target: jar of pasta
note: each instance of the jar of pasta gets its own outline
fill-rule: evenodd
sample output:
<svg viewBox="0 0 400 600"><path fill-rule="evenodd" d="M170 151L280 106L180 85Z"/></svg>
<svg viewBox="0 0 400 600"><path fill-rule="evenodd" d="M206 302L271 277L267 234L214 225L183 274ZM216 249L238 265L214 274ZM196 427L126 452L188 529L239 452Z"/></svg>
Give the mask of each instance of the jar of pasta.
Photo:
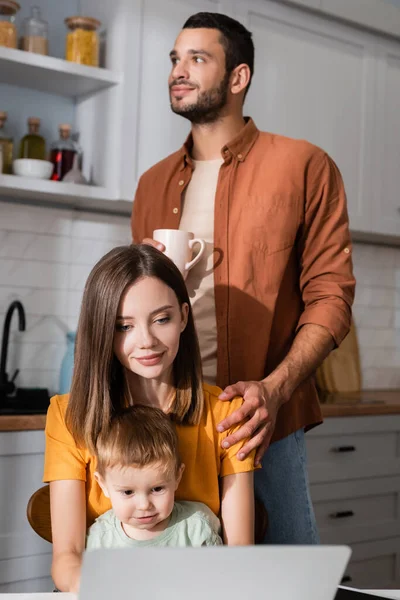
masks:
<svg viewBox="0 0 400 600"><path fill-rule="evenodd" d="M97 30L101 26L101 22L91 17L76 16L65 19L65 22L70 31L67 33L66 44L66 60L77 63L90 66L99 66L99 36Z"/></svg>
<svg viewBox="0 0 400 600"><path fill-rule="evenodd" d="M13 0L0 0L0 46L17 49L17 30L14 22L16 13L20 10L20 5Z"/></svg>

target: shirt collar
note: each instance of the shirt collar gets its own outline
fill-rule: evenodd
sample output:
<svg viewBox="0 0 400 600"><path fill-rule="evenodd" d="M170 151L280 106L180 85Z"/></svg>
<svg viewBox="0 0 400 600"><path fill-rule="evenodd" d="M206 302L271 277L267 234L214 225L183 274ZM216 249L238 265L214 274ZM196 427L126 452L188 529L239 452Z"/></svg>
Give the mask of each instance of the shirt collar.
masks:
<svg viewBox="0 0 400 600"><path fill-rule="evenodd" d="M245 125L238 135L228 143L221 149L221 153L222 157L225 161L233 157L241 162L245 161L247 156L258 137L260 133L252 118L248 117L245 117ZM190 133L181 149L182 163L181 171L188 165L193 169L193 164L191 156L191 152L193 145L193 141L192 134Z"/></svg>

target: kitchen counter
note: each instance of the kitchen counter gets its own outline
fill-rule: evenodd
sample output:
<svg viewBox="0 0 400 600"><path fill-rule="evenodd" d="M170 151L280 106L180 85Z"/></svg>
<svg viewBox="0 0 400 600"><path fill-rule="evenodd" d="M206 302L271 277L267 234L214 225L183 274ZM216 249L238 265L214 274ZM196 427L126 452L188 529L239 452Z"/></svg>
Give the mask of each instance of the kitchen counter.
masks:
<svg viewBox="0 0 400 600"><path fill-rule="evenodd" d="M28 415L0 415L0 431L19 431L38 430L42 430L45 428L46 414L30 414Z"/></svg>
<svg viewBox="0 0 400 600"><path fill-rule="evenodd" d="M359 392L340 393L328 395L321 403L323 418L338 417L374 415L400 414L400 389L398 390L367 390Z"/></svg>
<svg viewBox="0 0 400 600"><path fill-rule="evenodd" d="M400 389L398 390L370 390L359 392L353 392L337 394L330 394L321 404L323 418L353 416L376 415L400 414ZM0 415L0 431L43 430L45 427L46 415L42 414L32 415Z"/></svg>

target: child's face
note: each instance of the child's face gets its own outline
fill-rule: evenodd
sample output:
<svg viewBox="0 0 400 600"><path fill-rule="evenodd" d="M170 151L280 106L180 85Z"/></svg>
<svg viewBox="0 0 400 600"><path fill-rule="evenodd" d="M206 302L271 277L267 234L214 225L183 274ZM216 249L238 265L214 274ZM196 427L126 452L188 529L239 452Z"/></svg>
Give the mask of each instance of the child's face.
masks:
<svg viewBox="0 0 400 600"><path fill-rule="evenodd" d="M133 284L123 295L119 304L114 341L114 352L121 364L130 371L147 379L170 379L172 372L172 366L178 351L181 333L186 327L188 312L188 308L186 304L181 308L173 290L160 280L154 277L146 277Z"/></svg>
<svg viewBox="0 0 400 600"><path fill-rule="evenodd" d="M97 474L97 479L106 496L110 498L116 516L123 523L126 534L135 539L147 539L156 535L165 529L174 505L175 492L178 486L184 469L184 464L180 468L177 475L173 466L167 470L164 466L158 464L145 467L132 467L107 469L104 479Z"/></svg>

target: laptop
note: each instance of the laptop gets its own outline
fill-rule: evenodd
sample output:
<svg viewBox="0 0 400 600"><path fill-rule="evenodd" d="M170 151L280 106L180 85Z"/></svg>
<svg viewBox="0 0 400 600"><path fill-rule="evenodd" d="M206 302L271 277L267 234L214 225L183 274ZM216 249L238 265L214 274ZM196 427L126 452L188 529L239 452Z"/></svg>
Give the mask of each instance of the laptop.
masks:
<svg viewBox="0 0 400 600"><path fill-rule="evenodd" d="M260 546L231 547L171 548L155 547L91 551L84 553L79 600L159 600L275 600L333 600L351 554L350 548L346 546Z"/></svg>

